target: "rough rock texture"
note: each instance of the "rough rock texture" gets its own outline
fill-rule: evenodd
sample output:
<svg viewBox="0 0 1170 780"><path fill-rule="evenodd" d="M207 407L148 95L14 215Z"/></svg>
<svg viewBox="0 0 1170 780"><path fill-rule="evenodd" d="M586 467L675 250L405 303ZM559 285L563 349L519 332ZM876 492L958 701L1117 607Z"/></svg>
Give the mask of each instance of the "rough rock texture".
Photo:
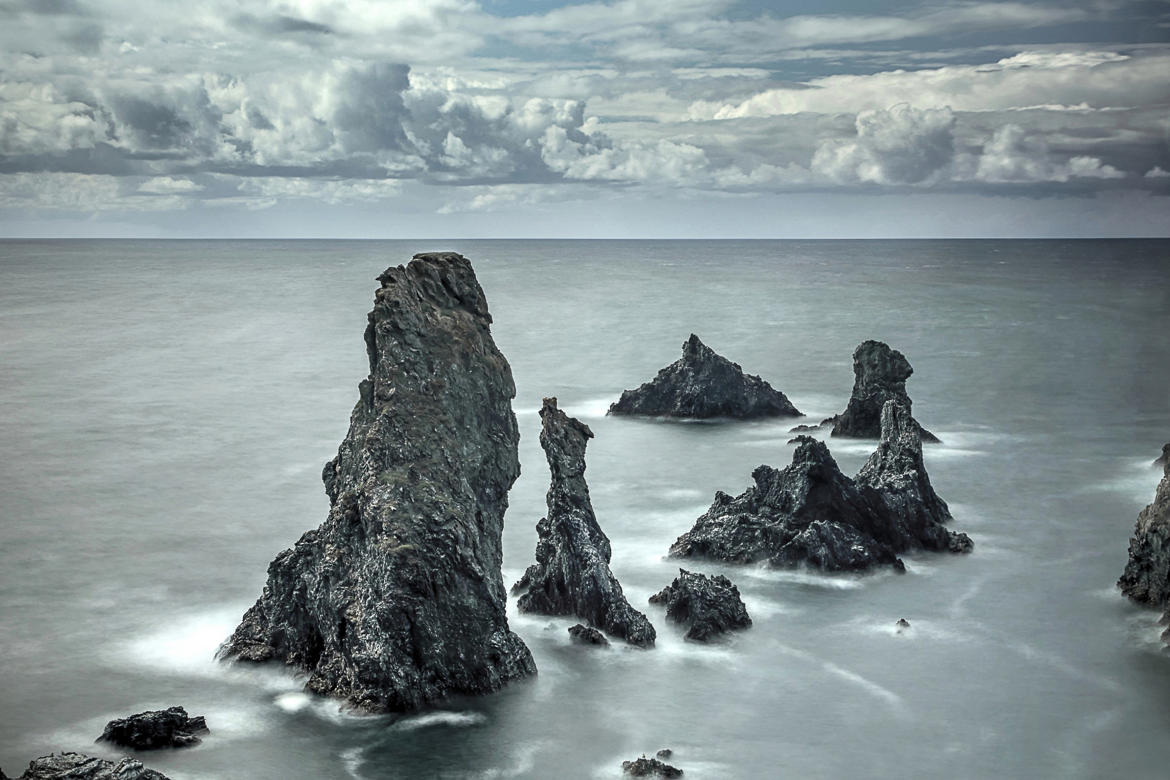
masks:
<svg viewBox="0 0 1170 780"><path fill-rule="evenodd" d="M14 780L169 780L166 776L156 771L148 769L137 759L126 757L116 762L72 752L64 752L38 758L32 761L25 772ZM0 778L5 777L0 771Z"/></svg>
<svg viewBox="0 0 1170 780"><path fill-rule="evenodd" d="M636 389L624 391L620 399L609 407L608 414L659 416L702 419L720 417L741 419L801 415L782 392L776 390L758 376L745 375L741 367L716 353L692 334L683 346L683 358L660 370L655 378Z"/></svg>
<svg viewBox="0 0 1170 780"><path fill-rule="evenodd" d="M901 634L902 632L911 628L911 624L905 618L901 618L896 622L895 626L897 630L897 633Z"/></svg>
<svg viewBox="0 0 1170 780"><path fill-rule="evenodd" d="M1154 500L1139 513L1129 547L1129 559L1118 584L1124 594L1135 601L1161 607L1170 606L1170 463L1163 467L1163 476L1156 490Z"/></svg>
<svg viewBox="0 0 1170 780"><path fill-rule="evenodd" d="M567 629L572 641L580 644L604 646L608 646L609 642L603 633L595 628L586 626L582 624L577 624Z"/></svg>
<svg viewBox="0 0 1170 780"><path fill-rule="evenodd" d="M558 409L556 398L545 398L540 413L542 424L540 439L551 470L551 483L546 496L548 514L537 523L536 562L511 589L520 595L517 606L522 612L576 616L608 633L622 638L634 645L651 645L655 638L655 631L646 616L629 605L619 583L610 570L611 546L594 515L584 474L586 444L593 435L589 427Z"/></svg>
<svg viewBox="0 0 1170 780"><path fill-rule="evenodd" d="M142 712L125 718L110 721L97 741L105 741L139 750L192 746L200 743L201 739L196 735L210 732L203 716L189 717L183 706L177 706L163 710Z"/></svg>
<svg viewBox="0 0 1170 780"><path fill-rule="evenodd" d="M665 604L668 619L685 624L690 628L684 637L689 640L704 642L729 631L750 627L752 623L736 586L723 575L708 576L700 573L692 573L680 568L680 574L671 584L649 599L651 603Z"/></svg>
<svg viewBox="0 0 1170 780"><path fill-rule="evenodd" d="M622 761L622 773L637 777L653 777L674 778L683 776L683 771L656 759L648 758L644 755L632 761Z"/></svg>
<svg viewBox="0 0 1170 780"><path fill-rule="evenodd" d="M1153 461L1153 466L1160 469L1164 469L1169 462L1170 464L1170 443L1168 443L1163 446L1161 456Z"/></svg>
<svg viewBox="0 0 1170 780"><path fill-rule="evenodd" d="M327 520L273 560L264 592L220 651L221 658L255 662L279 660L309 674L309 690L346 698L352 706L371 711L407 711L454 694L484 694L536 671L530 652L509 628L505 614L506 594L501 575L501 535L508 490L519 474L517 426L510 402L515 392L509 365L492 340L487 303L468 260L455 253L417 254L409 264L384 271L365 335L370 368L337 456L324 467L323 478L331 506Z"/></svg>
<svg viewBox="0 0 1170 780"><path fill-rule="evenodd" d="M912 404L904 384L914 371L902 353L892 349L883 342L868 340L859 345L852 354L855 382L851 397L844 412L823 422L834 424L830 435L863 438L878 438L881 434L881 411L888 400L897 400L910 411ZM915 422L924 442L939 442L935 436Z"/></svg>
<svg viewBox="0 0 1170 780"><path fill-rule="evenodd" d="M793 439L798 445L791 465L781 471L762 464L752 474L755 484L735 499L720 491L708 511L670 547L670 555L678 557L705 557L740 563L764 561L779 567L805 565L828 571L864 570L882 564L905 570L897 554L910 550L969 552L973 546L967 535L950 533L941 524L951 518L945 504L934 494L922 465L921 443L906 409L892 400L883 411L883 432L878 449L861 470L856 481L842 474L824 443L804 435Z"/></svg>

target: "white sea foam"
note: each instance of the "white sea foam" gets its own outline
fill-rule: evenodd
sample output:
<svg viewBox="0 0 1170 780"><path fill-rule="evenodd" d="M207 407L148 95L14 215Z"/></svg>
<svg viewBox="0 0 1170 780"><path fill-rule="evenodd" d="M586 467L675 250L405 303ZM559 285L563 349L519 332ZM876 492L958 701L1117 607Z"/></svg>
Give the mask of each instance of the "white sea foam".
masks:
<svg viewBox="0 0 1170 780"><path fill-rule="evenodd" d="M865 581L861 576L848 574L832 575L819 574L806 570L775 569L762 566L744 567L742 575L751 578L771 582L785 583L823 588L833 590L853 590L865 587ZM877 574L868 574L865 578L872 578L881 575Z"/></svg>
<svg viewBox="0 0 1170 780"><path fill-rule="evenodd" d="M620 391L612 396L601 398L588 399L566 404L561 407L566 414L578 418L596 418L605 417L610 405L615 402L620 395Z"/></svg>
<svg viewBox="0 0 1170 780"><path fill-rule="evenodd" d="M535 764L535 757L542 743L538 742L525 744L516 749L510 759L509 765L502 767L493 767L485 770L478 776L484 780L496 780L500 778L508 778L529 776Z"/></svg>
<svg viewBox="0 0 1170 780"><path fill-rule="evenodd" d="M476 726L487 722L487 717L482 713L471 711L458 712L446 711L435 711L407 717L394 722L390 728L396 731L410 731L441 726L454 728Z"/></svg>
<svg viewBox="0 0 1170 780"><path fill-rule="evenodd" d="M365 762L364 753L364 749L360 747L353 747L342 751L339 755L347 775L355 780L364 780L364 776L359 771L361 767Z"/></svg>
<svg viewBox="0 0 1170 780"><path fill-rule="evenodd" d="M775 642L773 646L779 651L791 657L799 659L857 687L886 703L895 713L903 716L907 714L905 702L897 693L862 675L852 670L799 649Z"/></svg>
<svg viewBox="0 0 1170 780"><path fill-rule="evenodd" d="M311 695L302 691L292 691L278 694L274 699L274 703L285 712L292 713L300 712L310 707L313 704Z"/></svg>
<svg viewBox="0 0 1170 780"><path fill-rule="evenodd" d="M224 608L215 611L179 617L158 630L131 640L116 649L119 655L128 657L134 662L160 671L197 676L209 676L217 673L221 667L214 659L215 652L223 641L230 636L244 611L240 608Z"/></svg>

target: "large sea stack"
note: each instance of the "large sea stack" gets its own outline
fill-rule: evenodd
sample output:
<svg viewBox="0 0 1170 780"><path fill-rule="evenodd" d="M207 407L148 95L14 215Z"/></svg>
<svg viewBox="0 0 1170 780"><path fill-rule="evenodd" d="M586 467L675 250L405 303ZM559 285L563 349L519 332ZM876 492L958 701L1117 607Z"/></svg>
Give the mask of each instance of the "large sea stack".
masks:
<svg viewBox="0 0 1170 780"><path fill-rule="evenodd" d="M896 401L888 401L881 414L882 434L879 446L854 481L843 474L824 443L806 435L792 440L798 445L791 464L781 471L762 464L752 474L755 484L737 498L718 491L711 507L669 549L675 557L704 557L739 563L765 562L778 567L808 566L827 571L865 570L882 564L905 569L898 555L911 550L969 552L974 545L965 534L948 531L942 524L952 519L946 505L933 491L922 462L921 441L907 409Z"/></svg>
<svg viewBox="0 0 1170 780"><path fill-rule="evenodd" d="M548 513L537 524L536 561L513 587L513 593L519 593L518 608L524 612L577 617L606 632L636 645L652 645L657 634L646 616L629 605L618 581L610 569L611 544L596 520L584 475L586 444L593 434L589 427L559 410L556 398L545 398L540 413L542 424L540 442L546 454L551 473L551 483L546 497Z"/></svg>
<svg viewBox="0 0 1170 780"><path fill-rule="evenodd" d="M712 418L734 418L743 419L801 415L782 392L776 390L758 376L745 374L740 366L714 352L692 333L683 346L683 358L660 370L654 379L633 390L624 391L619 400L610 406L608 413L616 415L634 415L705 419Z"/></svg>
<svg viewBox="0 0 1170 780"><path fill-rule="evenodd" d="M846 411L824 422L833 424L831 436L866 438L879 438L881 434L881 412L886 403L891 400L898 401L910 412L913 404L906 391L905 382L914 373L911 365L902 353L879 341L868 340L859 345L853 352L854 386ZM938 443L938 438L915 422L923 442Z"/></svg>
<svg viewBox="0 0 1170 780"><path fill-rule="evenodd" d="M1163 476L1156 490L1154 500L1139 513L1129 547L1129 559L1118 584L1124 594L1135 601L1163 608L1170 607L1170 463L1163 465ZM1163 637L1170 640L1170 629Z"/></svg>
<svg viewBox="0 0 1170 780"><path fill-rule="evenodd" d="M371 374L361 384L347 435L322 474L331 505L326 521L272 561L263 593L219 652L222 658L250 662L281 661L309 675L309 690L346 699L353 707L370 711L407 711L454 694L483 694L536 671L531 654L520 638L509 630L505 613L506 593L501 574L501 535L508 490L519 474L517 425L510 403L515 391L509 365L492 340L487 302L468 260L455 253L417 254L409 264L384 271L365 334Z"/></svg>

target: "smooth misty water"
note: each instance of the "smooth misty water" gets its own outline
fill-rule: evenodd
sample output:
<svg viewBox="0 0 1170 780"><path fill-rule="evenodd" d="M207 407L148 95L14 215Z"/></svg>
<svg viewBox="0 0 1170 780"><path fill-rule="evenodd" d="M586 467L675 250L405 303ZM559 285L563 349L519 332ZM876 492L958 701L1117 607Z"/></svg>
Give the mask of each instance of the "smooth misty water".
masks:
<svg viewBox="0 0 1170 780"><path fill-rule="evenodd" d="M1115 590L1134 518L1158 483L1150 463L1170 433L1170 242L141 242L0 242L0 765L11 774L35 756L64 748L111 754L91 742L109 718L177 703L206 716L214 733L197 749L148 756L148 763L178 780L194 778L617 777L621 760L669 746L690 778L1006 777L1164 778L1170 761L1170 657L1159 650L1157 614L1128 604ZM341 439L367 363L362 335L378 272L420 250L461 250L473 260L495 317L494 335L516 374L523 474L512 491L505 533L505 580L510 584L530 561L549 476L537 439L539 398L551 394L594 429L587 474L600 523L614 541L614 573L660 630L656 649L593 651L569 645L565 620L512 615L512 625L532 648L540 674L501 693L403 719L349 716L277 669L249 672L215 665L211 655L261 589L269 560L327 513L319 472ZM907 576L832 577L696 564L732 576L742 591L756 625L723 645L689 645L645 598L669 582L678 566L662 554L720 490L740 493L759 463L788 464L790 422L739 424L672 424L603 417L606 404L674 359L692 330L718 351L773 382L814 420L842 409L851 389L851 349L871 337L904 350L917 371L909 383L917 417L946 442L926 454L933 482L978 546L971 557L910 557ZM859 468L872 443L832 441L830 446L847 474ZM892 628L901 616L914 625L901 637Z"/></svg>

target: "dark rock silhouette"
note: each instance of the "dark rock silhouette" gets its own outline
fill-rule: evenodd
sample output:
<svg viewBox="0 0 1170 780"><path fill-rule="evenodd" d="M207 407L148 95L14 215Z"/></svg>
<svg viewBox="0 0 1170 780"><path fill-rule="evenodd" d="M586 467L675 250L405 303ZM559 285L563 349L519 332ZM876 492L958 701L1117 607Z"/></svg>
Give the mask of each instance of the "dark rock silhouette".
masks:
<svg viewBox="0 0 1170 780"><path fill-rule="evenodd" d="M673 750L666 748L657 750L656 757L660 759L669 759L673 754Z"/></svg>
<svg viewBox="0 0 1170 780"><path fill-rule="evenodd" d="M200 743L201 739L196 735L210 732L203 716L189 717L185 709L179 705L165 710L149 711L110 721L97 741L104 741L139 750L192 746Z"/></svg>
<svg viewBox="0 0 1170 780"><path fill-rule="evenodd" d="M603 633L595 628L586 626L581 624L577 624L567 629L572 641L580 644L604 646L608 646L609 642Z"/></svg>
<svg viewBox="0 0 1170 780"><path fill-rule="evenodd" d="M38 758L32 761L24 773L13 780L169 780L166 776L158 772L147 768L137 759L126 757L120 759L116 762L73 752L63 752ZM6 776L0 770L0 780L7 780Z"/></svg>
<svg viewBox="0 0 1170 780"><path fill-rule="evenodd" d="M492 341L487 304L468 259L454 253L417 254L409 264L384 271L365 335L370 368L337 456L324 467L323 478L331 504L327 520L273 560L264 592L220 651L220 658L254 662L278 660L310 675L307 686L313 692L345 698L353 707L370 711L408 711L453 694L484 694L536 671L530 652L507 625L501 567L501 535L508 490L519 474L517 426L510 402L516 392L508 363Z"/></svg>
<svg viewBox="0 0 1170 780"><path fill-rule="evenodd" d="M685 637L689 640L705 642L726 632L750 627L752 623L736 586L723 575L709 576L680 569L678 577L668 586L658 593L650 597L650 603L665 604L667 619L684 624L689 627Z"/></svg>
<svg viewBox="0 0 1170 780"><path fill-rule="evenodd" d="M632 761L622 761L622 767L623 773L635 777L653 777L672 778L681 777L684 773L679 769L656 759L648 758L644 755Z"/></svg>
<svg viewBox="0 0 1170 780"><path fill-rule="evenodd" d="M859 345L853 353L854 387L846 410L835 417L825 420L822 424L832 423L831 436L866 438L878 438L881 434L881 411L888 400L898 401L910 412L912 403L906 391L905 382L914 373L911 365L902 353L879 341L869 340ZM936 443L940 440L916 422L922 441Z"/></svg>
<svg viewBox="0 0 1170 780"><path fill-rule="evenodd" d="M674 557L704 557L739 563L765 562L778 567L808 566L827 571L865 570L882 564L905 570L898 554L911 550L968 552L974 547L967 535L950 532L941 524L951 518L948 510L932 489L922 464L921 443L907 409L896 401L888 401L881 417L883 426L881 443L854 481L842 474L824 442L802 435L792 440L798 445L791 464L781 471L762 464L752 474L755 484L737 498L717 491L713 505L669 549Z"/></svg>
<svg viewBox="0 0 1170 780"><path fill-rule="evenodd" d="M911 627L911 624L905 618L900 618L895 625L898 633L900 634Z"/></svg>
<svg viewBox="0 0 1170 780"><path fill-rule="evenodd" d="M744 419L781 416L800 416L800 412L790 403L786 396L756 375L745 375L741 367L716 353L692 333L683 346L683 358L660 370L655 378L636 389L624 391L619 400L610 406L607 414L657 416L706 419L723 417Z"/></svg>
<svg viewBox="0 0 1170 780"><path fill-rule="evenodd" d="M1154 460L1152 465L1157 468L1162 469L1170 462L1170 443L1168 443L1163 446L1161 456Z"/></svg>
<svg viewBox="0 0 1170 780"><path fill-rule="evenodd" d="M1130 540L1128 562L1117 584L1126 596L1137 602L1164 608L1170 607L1170 463L1163 465L1163 476L1156 490L1154 500L1139 513L1133 535ZM1170 642L1170 628L1162 636ZM1169 609L1164 621L1170 614Z"/></svg>
<svg viewBox="0 0 1170 780"><path fill-rule="evenodd" d="M551 483L546 496L548 514L537 523L536 561L513 587L513 594L520 594L517 606L523 612L576 616L608 633L622 638L634 645L648 645L654 643L655 631L646 616L629 605L619 583L610 570L611 546L594 515L584 474L586 444L593 435L589 427L558 409L556 398L545 398L540 413L542 424L540 439L551 470Z"/></svg>

